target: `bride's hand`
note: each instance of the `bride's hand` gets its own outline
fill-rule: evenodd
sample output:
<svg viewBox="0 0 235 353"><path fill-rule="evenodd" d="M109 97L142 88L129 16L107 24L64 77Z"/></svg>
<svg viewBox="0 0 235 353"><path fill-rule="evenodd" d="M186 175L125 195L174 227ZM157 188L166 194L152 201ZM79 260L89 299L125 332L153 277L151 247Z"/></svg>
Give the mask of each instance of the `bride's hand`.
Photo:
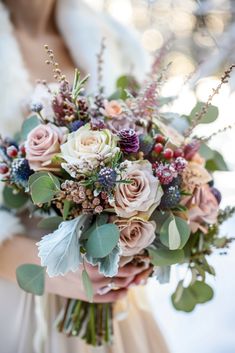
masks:
<svg viewBox="0 0 235 353"><path fill-rule="evenodd" d="M139 284L146 276L147 271L145 266L136 266L129 264L120 269L116 277L112 278L103 277L98 271L97 267L86 264L86 270L88 273L93 285L94 296L93 300L98 303L113 302L124 297L127 293L127 288L133 284ZM46 291L50 293L57 294L69 298L81 299L86 301L87 299L85 291L83 287L82 278L82 268L74 273L71 272L64 276L60 276L52 278L47 277L46 284ZM112 290L113 287L119 289Z"/></svg>

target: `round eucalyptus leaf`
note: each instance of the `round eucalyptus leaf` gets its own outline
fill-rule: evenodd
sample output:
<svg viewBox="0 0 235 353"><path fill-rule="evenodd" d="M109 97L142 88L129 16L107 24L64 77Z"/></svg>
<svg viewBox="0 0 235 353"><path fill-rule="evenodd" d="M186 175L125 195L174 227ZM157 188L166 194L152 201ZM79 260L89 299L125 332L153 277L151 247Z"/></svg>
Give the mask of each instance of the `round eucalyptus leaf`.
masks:
<svg viewBox="0 0 235 353"><path fill-rule="evenodd" d="M58 186L50 176L51 175L43 175L45 176L41 176L34 181L31 186L31 196L34 203L37 204L43 203L50 202L53 198L58 192Z"/></svg>
<svg viewBox="0 0 235 353"><path fill-rule="evenodd" d="M11 209L16 209L20 208L25 205L28 200L29 199L27 194L22 191L17 192L11 187L5 186L3 190L3 198L5 206Z"/></svg>
<svg viewBox="0 0 235 353"><path fill-rule="evenodd" d="M95 228L89 235L87 242L85 246L88 256L91 256L95 258L103 258L110 254L118 242L120 233L118 227L114 224L109 223L111 224L104 224Z"/></svg>
<svg viewBox="0 0 235 353"><path fill-rule="evenodd" d="M171 250L182 249L185 245L189 238L190 234L190 230L189 226L186 221L179 217L175 217L171 215L166 220L163 224L160 230L160 240L162 244L169 248Z"/></svg>
<svg viewBox="0 0 235 353"><path fill-rule="evenodd" d="M171 296L172 303L175 309L180 311L191 312L195 308L196 302L195 304L195 299L193 294L190 290L189 288L183 288L182 292L181 293L180 298L176 298L178 297L178 293L177 292L173 293L172 298Z"/></svg>
<svg viewBox="0 0 235 353"><path fill-rule="evenodd" d="M151 262L154 266L166 266L171 265L182 262L184 258L184 251L180 249L178 250L171 250L160 248L162 249L157 249L149 248L148 251L150 256Z"/></svg>
<svg viewBox="0 0 235 353"><path fill-rule="evenodd" d="M213 297L213 289L206 283L202 281L195 281L194 284L189 287L191 292L195 297L197 301L197 303L204 303L212 299Z"/></svg>
<svg viewBox="0 0 235 353"><path fill-rule="evenodd" d="M27 136L31 130L32 130L41 123L40 122L39 118L35 115L32 115L26 120L24 122L22 126L21 133L22 140L26 140L27 138Z"/></svg>
<svg viewBox="0 0 235 353"><path fill-rule="evenodd" d="M31 293L39 296L43 295L44 291L45 283L45 270L43 267L33 264L26 264L19 266L16 270L16 274L18 285L19 283L20 288L29 293Z"/></svg>

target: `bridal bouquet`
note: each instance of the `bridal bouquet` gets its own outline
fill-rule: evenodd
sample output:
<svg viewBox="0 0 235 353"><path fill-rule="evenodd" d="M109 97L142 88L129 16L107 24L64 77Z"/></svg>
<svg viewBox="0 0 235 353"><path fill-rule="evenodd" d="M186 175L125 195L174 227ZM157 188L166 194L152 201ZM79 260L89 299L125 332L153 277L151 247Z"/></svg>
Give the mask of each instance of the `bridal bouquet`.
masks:
<svg viewBox="0 0 235 353"><path fill-rule="evenodd" d="M83 267L82 276L88 302L70 299L57 320L58 329L70 336L80 336L93 346L111 342L112 332L112 304L92 304L93 288L86 268L87 264L98 267L99 272L110 279L116 276L121 266L128 263L140 264L145 263L151 274L163 282L168 281L171 264L183 265L191 275L190 281L180 280L172 299L173 304L177 310L192 311L197 303L204 303L213 297L213 290L206 282L206 273L215 274L207 259L214 249L227 247L229 239L219 236L219 225L233 213L233 209L218 210L222 194L213 186L212 171L227 168L221 155L208 147L205 139L194 136L194 128L197 124L215 121L218 114L217 108L211 105L211 99L204 105L199 102L189 117L178 117L187 121L188 127L184 134L180 134L172 127L169 113L163 113L161 107L171 100L161 97L160 90L165 71L153 72L141 88L133 78L123 77L118 80L117 90L112 97L105 97L101 88L98 95L86 95L84 88L87 77L83 80L76 69L73 86L67 81L54 61L52 52L48 49L59 85L55 92L48 88L49 102L47 108L40 102L33 103L31 107L32 114L23 123L22 130L15 139L2 138L0 144L1 159L0 170L5 186L3 193L6 207L17 209L27 207L31 213L40 212L42 219L38 227L50 230L37 244L42 267L26 264L18 268L17 276L20 287L39 296L44 292L45 268L50 277L62 275ZM230 69L223 75L222 84L229 78Z"/></svg>

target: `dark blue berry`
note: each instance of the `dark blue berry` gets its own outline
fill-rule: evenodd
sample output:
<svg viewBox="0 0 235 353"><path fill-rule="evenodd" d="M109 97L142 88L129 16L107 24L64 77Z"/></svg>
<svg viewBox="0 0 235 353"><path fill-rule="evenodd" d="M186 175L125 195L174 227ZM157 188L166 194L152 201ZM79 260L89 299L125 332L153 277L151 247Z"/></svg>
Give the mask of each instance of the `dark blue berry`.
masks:
<svg viewBox="0 0 235 353"><path fill-rule="evenodd" d="M166 209L173 208L179 203L181 196L178 186L170 186L164 190L164 193L161 199L160 208Z"/></svg>

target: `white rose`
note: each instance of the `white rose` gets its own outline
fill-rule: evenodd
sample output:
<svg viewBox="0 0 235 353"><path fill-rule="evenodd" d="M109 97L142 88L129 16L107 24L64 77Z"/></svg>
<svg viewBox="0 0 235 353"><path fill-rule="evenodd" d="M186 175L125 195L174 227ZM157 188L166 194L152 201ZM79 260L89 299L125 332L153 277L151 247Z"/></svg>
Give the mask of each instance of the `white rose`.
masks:
<svg viewBox="0 0 235 353"><path fill-rule="evenodd" d="M75 165L77 170L83 173L89 172L98 167L101 162L111 160L114 156L119 150L117 146L117 137L111 133L108 129L98 130L91 130L89 124L87 124L76 131L68 135L66 143L61 146L62 157L67 163L71 165Z"/></svg>

